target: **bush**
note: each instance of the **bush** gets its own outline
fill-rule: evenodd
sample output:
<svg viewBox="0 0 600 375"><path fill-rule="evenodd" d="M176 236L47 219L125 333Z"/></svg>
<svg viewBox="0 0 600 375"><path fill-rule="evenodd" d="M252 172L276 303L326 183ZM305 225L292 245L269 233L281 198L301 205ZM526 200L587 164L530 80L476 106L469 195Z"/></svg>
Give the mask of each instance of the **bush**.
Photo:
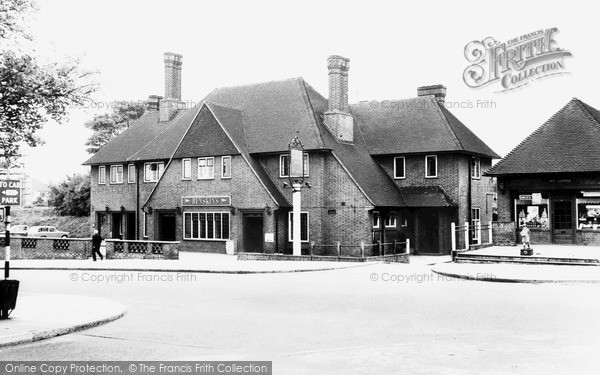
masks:
<svg viewBox="0 0 600 375"><path fill-rule="evenodd" d="M80 216L90 216L90 201L91 197L90 188L90 178L89 174L77 174L72 176L68 176L67 179L56 185L51 185L50 190L49 205L53 207L59 215Z"/></svg>

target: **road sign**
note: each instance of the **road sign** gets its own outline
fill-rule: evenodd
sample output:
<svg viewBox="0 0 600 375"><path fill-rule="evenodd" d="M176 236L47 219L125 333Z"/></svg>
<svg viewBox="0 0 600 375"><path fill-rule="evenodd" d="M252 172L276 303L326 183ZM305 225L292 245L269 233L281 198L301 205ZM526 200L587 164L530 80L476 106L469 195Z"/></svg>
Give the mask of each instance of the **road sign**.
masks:
<svg viewBox="0 0 600 375"><path fill-rule="evenodd" d="M4 179L0 181L0 206L9 206L13 205L17 206L21 205L21 180Z"/></svg>

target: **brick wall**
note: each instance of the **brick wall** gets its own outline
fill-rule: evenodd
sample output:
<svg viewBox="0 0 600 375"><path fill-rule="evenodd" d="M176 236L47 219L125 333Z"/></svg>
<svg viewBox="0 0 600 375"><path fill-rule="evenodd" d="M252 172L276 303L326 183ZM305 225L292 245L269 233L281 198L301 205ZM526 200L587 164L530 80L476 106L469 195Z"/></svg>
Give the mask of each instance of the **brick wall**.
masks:
<svg viewBox="0 0 600 375"><path fill-rule="evenodd" d="M587 231L577 230L576 233L576 239L578 244L592 246L600 246L600 232L594 231Z"/></svg>
<svg viewBox="0 0 600 375"><path fill-rule="evenodd" d="M11 259L88 259L91 255L91 239L59 239L37 238L26 237L28 238L11 238ZM1 257L4 258L4 246L1 246L0 251ZM4 242L2 238L2 245Z"/></svg>
<svg viewBox="0 0 600 375"><path fill-rule="evenodd" d="M357 187L334 156L328 152L309 152L309 175L305 180L312 188L302 188L302 210L309 212L310 241L314 241L317 244L334 244L338 241L350 245L355 245L363 241L369 243L371 239L372 217L372 205ZM287 177L279 177L279 154L269 156L261 156L259 160L267 173L277 186L283 186L283 183L288 181ZM284 237L287 248L291 248L291 242L287 241L287 215L284 222L286 228ZM286 188L281 191L291 201L292 188ZM308 244L303 244L303 253L308 249Z"/></svg>
<svg viewBox="0 0 600 375"><path fill-rule="evenodd" d="M241 155L232 155L231 160L231 178L221 178L221 156L216 156L214 160L214 179L208 180L197 180L197 158L192 158L192 180L182 180L182 164L181 159L173 160L169 168L165 172L161 181L148 204L155 210L175 210L177 206L181 204L181 198L188 196L230 196L234 212L228 207L183 207L182 214L177 215L177 226L176 239L181 241L180 250L222 253L226 253L225 241L191 240L183 240L183 212L230 212L230 239L237 242L238 251L243 251L243 236L242 229L243 211L250 210L263 213L264 220L263 227L265 232L275 233L275 216L272 212L278 208L244 159ZM148 234L150 239L155 238L157 214L148 215ZM275 243L264 243L264 252L275 252Z"/></svg>
<svg viewBox="0 0 600 375"><path fill-rule="evenodd" d="M515 223L511 221L507 222L503 221L492 222L493 240L493 245L498 246L512 246L516 245L516 227Z"/></svg>

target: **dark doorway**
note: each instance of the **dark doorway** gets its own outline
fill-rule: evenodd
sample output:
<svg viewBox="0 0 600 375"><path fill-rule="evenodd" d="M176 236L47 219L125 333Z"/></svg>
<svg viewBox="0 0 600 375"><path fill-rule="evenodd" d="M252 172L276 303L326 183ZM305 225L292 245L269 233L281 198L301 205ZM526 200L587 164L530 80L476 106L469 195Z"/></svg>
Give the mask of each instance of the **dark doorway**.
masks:
<svg viewBox="0 0 600 375"><path fill-rule="evenodd" d="M111 230L111 238L116 239L123 239L122 232L122 214L118 213L113 213L111 223L112 221Z"/></svg>
<svg viewBox="0 0 600 375"><path fill-rule="evenodd" d="M440 253L439 234L439 212L426 210L417 213L418 221L418 247L415 251L419 254L436 254Z"/></svg>
<svg viewBox="0 0 600 375"><path fill-rule="evenodd" d="M176 241L176 214L173 212L161 212L157 214L158 220L158 241Z"/></svg>
<svg viewBox="0 0 600 375"><path fill-rule="evenodd" d="M243 219L243 252L250 252L263 253L263 213L256 213L254 214L244 214Z"/></svg>
<svg viewBox="0 0 600 375"><path fill-rule="evenodd" d="M136 238L136 218L135 213L127 213L126 216L126 228L125 239L130 240L135 240Z"/></svg>
<svg viewBox="0 0 600 375"><path fill-rule="evenodd" d="M553 212L552 220L553 238L553 242L556 244L573 244L573 201L569 199L552 200Z"/></svg>

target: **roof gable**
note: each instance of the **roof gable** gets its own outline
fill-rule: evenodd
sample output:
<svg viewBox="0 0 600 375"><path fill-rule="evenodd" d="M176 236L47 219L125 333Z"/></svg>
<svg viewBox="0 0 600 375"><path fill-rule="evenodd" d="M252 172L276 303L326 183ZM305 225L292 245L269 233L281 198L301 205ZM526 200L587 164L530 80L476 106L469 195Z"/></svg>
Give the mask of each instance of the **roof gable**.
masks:
<svg viewBox="0 0 600 375"><path fill-rule="evenodd" d="M485 173L489 175L533 174L548 173L559 173L600 171L600 155L596 151L600 142L600 112L579 100L574 98L517 146L504 158Z"/></svg>
<svg viewBox="0 0 600 375"><path fill-rule="evenodd" d="M239 152L228 136L219 124L207 106L203 105L184 136L173 156L175 158L183 158L205 156L214 156L239 154ZM241 120L241 113L238 114Z"/></svg>

